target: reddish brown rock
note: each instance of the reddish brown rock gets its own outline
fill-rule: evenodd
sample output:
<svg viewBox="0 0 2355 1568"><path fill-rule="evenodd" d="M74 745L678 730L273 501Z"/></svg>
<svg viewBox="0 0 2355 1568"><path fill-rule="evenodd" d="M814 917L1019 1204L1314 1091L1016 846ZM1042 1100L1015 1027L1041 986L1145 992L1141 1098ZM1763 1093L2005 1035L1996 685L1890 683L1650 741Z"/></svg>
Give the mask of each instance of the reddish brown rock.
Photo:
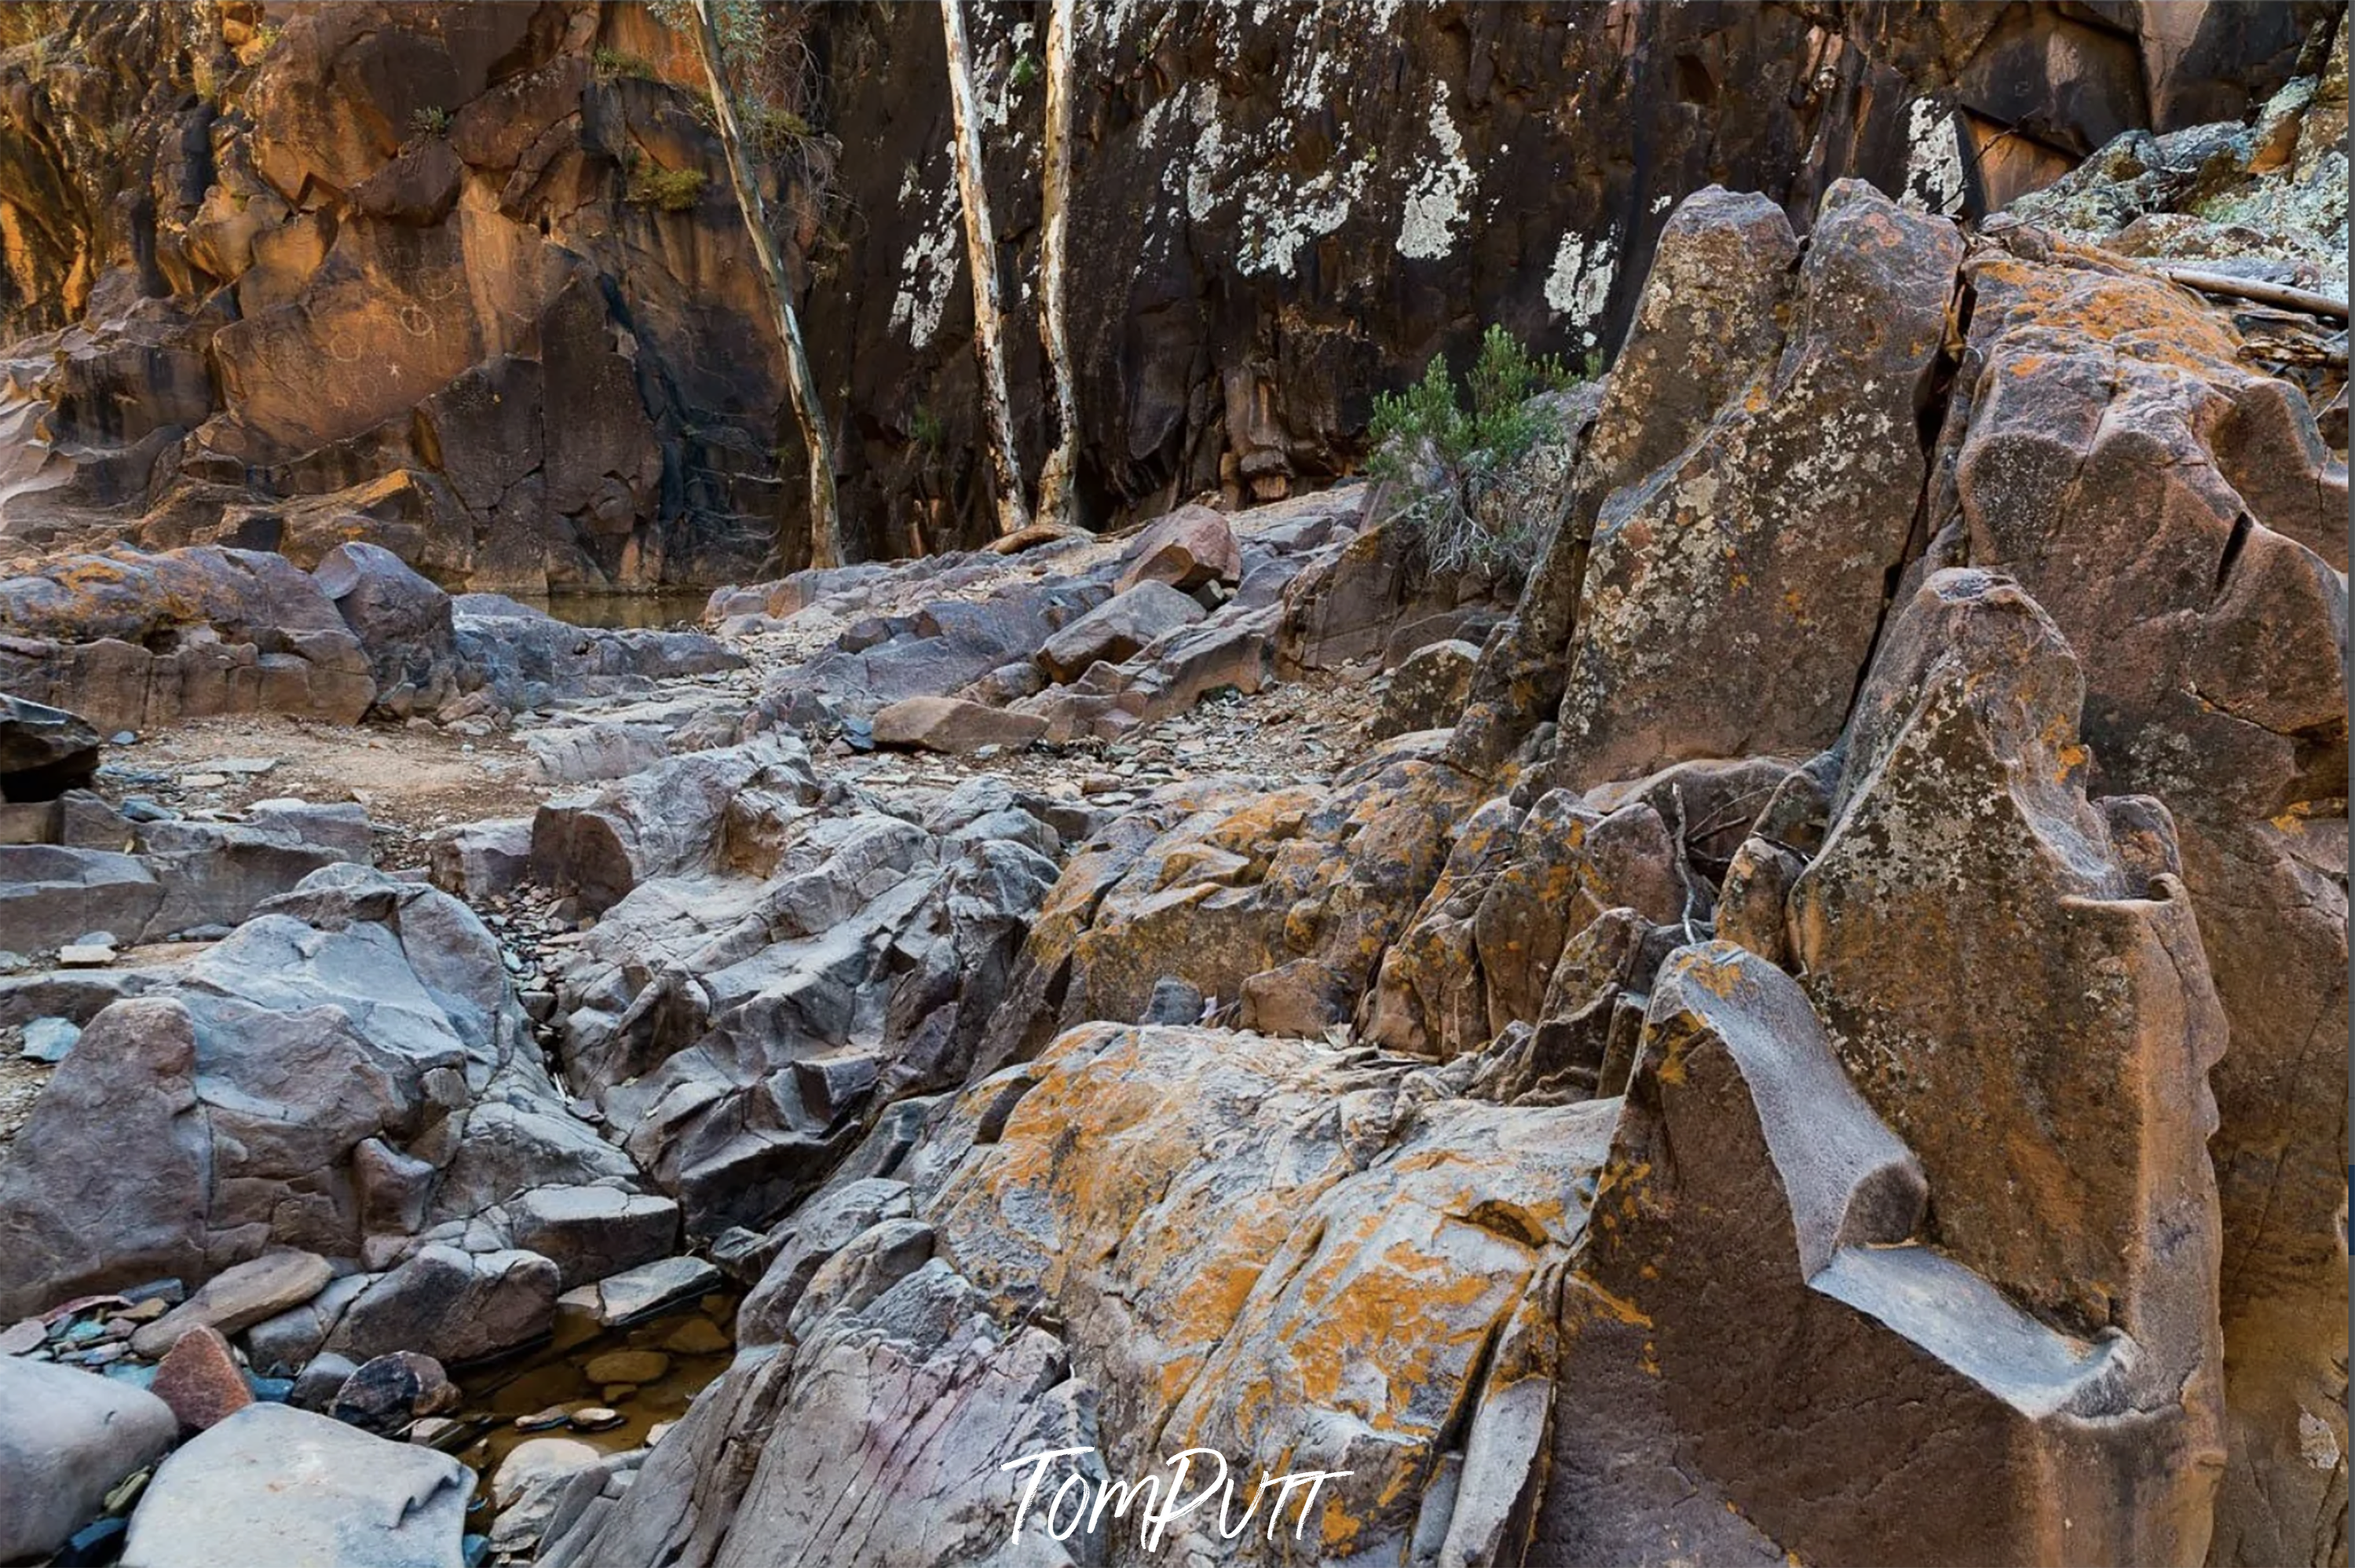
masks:
<svg viewBox="0 0 2355 1568"><path fill-rule="evenodd" d="M1866 187L1847 183L1828 193L1799 268L1790 337L1777 364L1721 407L1697 444L1611 495L1599 514L1570 648L1554 778L1575 788L1645 773L1686 758L1813 753L1838 736L1891 578L1903 558L1927 470L1913 418L1942 347L1962 242L1950 224L1903 211Z"/></svg>
<svg viewBox="0 0 2355 1568"><path fill-rule="evenodd" d="M1187 506L1153 523L1124 553L1123 571L1114 585L1117 594L1146 581L1158 581L1181 590L1193 590L1214 582L1237 583L1241 578L1241 557L1233 531L1224 517L1204 506Z"/></svg>
<svg viewBox="0 0 2355 1568"><path fill-rule="evenodd" d="M151 1391L173 1411L184 1431L203 1431L254 1402L253 1396L228 1343L218 1329L199 1328L182 1336L158 1365Z"/></svg>
<svg viewBox="0 0 2355 1568"><path fill-rule="evenodd" d="M2085 751L2073 733L2081 685L2076 660L2049 619L2009 581L1972 569L1937 572L1899 616L1858 704L1830 833L1788 898L1793 957L1842 1061L1868 1098L1913 1147L1939 1194L1937 1236L1947 1253L2038 1313L2088 1335L2113 1327L2174 1353L2214 1338L2215 1185L2203 1149L2212 1114L2206 1077L2224 1049L2224 1024L2170 842L2121 856L2105 814L2083 797Z"/></svg>
<svg viewBox="0 0 2355 1568"><path fill-rule="evenodd" d="M1714 942L1674 955L1654 986L1639 1068L1564 1296L1551 1471L1534 1524L1534 1561L1627 1562L1701 1549L1710 1561L1948 1563L2200 1563L2213 1455L2212 1343L2208 1395L2186 1403L2183 1346L2114 1336L2090 1342L2042 1324L1921 1234L1945 1192L1851 1086L1796 984L1753 955Z"/></svg>
<svg viewBox="0 0 2355 1568"><path fill-rule="evenodd" d="M872 720L874 741L879 746L911 748L963 755L990 746L1017 751L1046 733L1049 724L1043 718L949 697L912 697L879 709Z"/></svg>
<svg viewBox="0 0 2355 1568"><path fill-rule="evenodd" d="M1539 1019L1567 938L1609 910L1628 909L1649 924L1679 921L1689 901L1671 840L1652 805L1638 798L1606 816L1568 791L1550 791L1523 813L1492 801L1458 837L1444 871L1401 938L1387 952L1359 1021L1367 1039L1391 1049L1449 1058L1478 1046L1514 1023Z"/></svg>
<svg viewBox="0 0 2355 1568"><path fill-rule="evenodd" d="M1069 681L1097 663L1117 664L1131 657L1165 633L1202 620L1206 612L1193 599L1166 583L1148 580L1124 591L1053 634L1038 652L1038 661L1054 681Z"/></svg>
<svg viewBox="0 0 2355 1568"><path fill-rule="evenodd" d="M2328 1562L2342 1550L2345 1506L2346 1158L2346 730L2344 535L2318 526L2315 498L2344 485L2344 467L2322 453L2303 404L2244 365L2228 319L2182 292L2077 251L2049 256L2026 240L2020 256L1992 249L1968 269L1977 297L1957 391L1955 480L1942 520L1955 557L2012 574L2049 613L2082 659L2094 786L2159 796L2177 824L2184 881L2231 1032L2213 1078L2219 1125L2210 1145L2223 1211L2222 1294L2232 1456L2216 1510L2218 1568Z"/></svg>

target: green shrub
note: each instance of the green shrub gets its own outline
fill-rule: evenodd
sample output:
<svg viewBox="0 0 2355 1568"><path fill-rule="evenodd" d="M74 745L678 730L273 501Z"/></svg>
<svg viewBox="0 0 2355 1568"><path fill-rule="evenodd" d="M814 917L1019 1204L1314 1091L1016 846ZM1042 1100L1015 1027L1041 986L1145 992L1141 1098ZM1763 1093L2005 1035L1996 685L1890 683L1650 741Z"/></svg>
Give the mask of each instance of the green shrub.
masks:
<svg viewBox="0 0 2355 1568"><path fill-rule="evenodd" d="M634 204L667 212L682 212L693 209L699 201L708 177L701 169L664 169L643 161L632 170L624 199Z"/></svg>
<svg viewBox="0 0 2355 1568"><path fill-rule="evenodd" d="M1038 77L1039 67L1037 58L1026 51L1017 56L1010 71L1010 84L1017 91L1027 90Z"/></svg>
<svg viewBox="0 0 2355 1568"><path fill-rule="evenodd" d="M608 84L621 78L651 79L656 75L655 66L645 58L630 52L607 47L599 47L592 53L592 69L595 79L600 84Z"/></svg>
<svg viewBox="0 0 2355 1568"><path fill-rule="evenodd" d="M415 133L429 136L437 136L447 133L452 122L452 114L447 109L429 105L414 110L410 117L410 129Z"/></svg>
<svg viewBox="0 0 2355 1568"><path fill-rule="evenodd" d="M1536 507L1516 504L1514 470L1543 440L1561 434L1559 413L1538 395L1561 389L1575 379L1553 356L1533 356L1503 326L1489 326L1460 398L1442 357L1433 357L1421 379L1401 393L1378 395L1369 428L1369 475L1385 486L1384 522L1400 528L1426 565L1442 571L1484 568L1518 579L1533 564L1551 518Z"/></svg>

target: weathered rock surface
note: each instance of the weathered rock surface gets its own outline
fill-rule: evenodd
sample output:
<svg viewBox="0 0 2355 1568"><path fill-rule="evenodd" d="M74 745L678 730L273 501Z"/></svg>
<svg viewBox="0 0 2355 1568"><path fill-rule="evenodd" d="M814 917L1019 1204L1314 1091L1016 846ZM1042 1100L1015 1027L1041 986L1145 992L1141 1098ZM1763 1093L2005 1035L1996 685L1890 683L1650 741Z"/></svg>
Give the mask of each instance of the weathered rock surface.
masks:
<svg viewBox="0 0 2355 1568"><path fill-rule="evenodd" d="M731 753L677 760L714 787L690 808L687 792L649 773L625 784L645 812L616 800L573 818L569 837L555 833L556 806L542 812L543 879L587 890L618 887L622 879L580 868L623 862L615 824L636 823L641 830L627 889L580 947L559 987L565 1061L573 1081L600 1103L625 1147L681 1206L690 1233L766 1225L826 1176L856 1138L859 1117L894 1100L961 1083L1006 991L1016 955L1063 851L1047 802L984 778L918 807L884 800L820 797L798 743L766 737Z"/></svg>
<svg viewBox="0 0 2355 1568"><path fill-rule="evenodd" d="M2122 1334L2082 1339L2034 1319L1989 1282L1921 1237L1925 1213L1943 1190L1851 1086L1796 982L1742 949L1713 943L1672 956L1651 997L1643 1057L1563 1300L1553 1477L1536 1523L1540 1561L1626 1561L1675 1547L1732 1562L1770 1562L1785 1551L1824 1561L1955 1563L2200 1562L2212 1473L2214 1350L2187 1364L2161 1322L2155 1343ZM1774 1378L1753 1376L1761 1342L1783 1347ZM2186 1372L2208 1397L2184 1401ZM1892 1488L1909 1500L1881 1507Z"/></svg>
<svg viewBox="0 0 2355 1568"><path fill-rule="evenodd" d="M229 1562L333 1563L357 1568L459 1568L471 1474L454 1459L419 1445L389 1442L327 1417L264 1403L247 1407L190 1442L161 1465L134 1512L122 1560L139 1568L208 1568Z"/></svg>
<svg viewBox="0 0 2355 1568"><path fill-rule="evenodd" d="M541 1065L491 936L473 914L442 893L352 866L316 872L146 995L115 1003L92 1019L0 1164L6 1242L0 1249L0 1315L26 1312L71 1292L172 1275L200 1283L276 1245L389 1267L428 1233L490 1233L485 1255L496 1258L508 1200L547 1185L637 1186L630 1160L571 1116ZM545 1304L489 1311L452 1330L475 1354L536 1333L554 1297L557 1266L534 1253L511 1254L529 1264L496 1272L499 1280L546 1277ZM235 1330L300 1299L273 1290L233 1314ZM361 1299L398 1295L399 1269ZM219 1322L189 1305L183 1319ZM306 1279L304 1296L326 1282L321 1273Z"/></svg>
<svg viewBox="0 0 2355 1568"><path fill-rule="evenodd" d="M1381 954L1439 874L1454 827L1476 803L1479 781L1432 758L1428 737L1402 737L1337 776L1333 784L1262 794L1211 780L1167 787L1075 853L1040 910L1003 1009L990 1025L982 1060L995 1066L1032 1053L1059 1029L1092 1018L1139 1018L1158 978L1173 976L1229 1006L1240 1000L1243 1023L1273 1032L1316 1034L1348 1018Z"/></svg>
<svg viewBox="0 0 2355 1568"><path fill-rule="evenodd" d="M1942 346L1962 240L1947 223L1905 212L1866 187L1848 183L1828 193L1798 268L1792 325L1778 359L1761 381L1736 388L1692 450L1605 499L1597 520L1570 648L1556 778L1574 787L1637 775L1688 758L1814 752L1836 739L1870 645L1882 599L1906 552L1927 470L1915 418Z"/></svg>
<svg viewBox="0 0 2355 1568"><path fill-rule="evenodd" d="M102 1499L121 1481L161 1455L177 1436L177 1422L169 1407L147 1392L71 1368L0 1354L0 1495L8 1499L0 1511L0 1559L38 1558L57 1549L80 1525L98 1512Z"/></svg>
<svg viewBox="0 0 2355 1568"><path fill-rule="evenodd" d="M878 711L872 720L872 736L878 746L912 748L955 754L974 752L986 746L1018 750L1047 732L1047 720L1030 714L991 708L981 703L943 697L914 697L902 699Z"/></svg>
<svg viewBox="0 0 2355 1568"><path fill-rule="evenodd" d="M714 581L803 545L796 455L776 453L783 367L714 138L692 112L700 70L682 38L626 6L497 12L366 5L259 24L249 13L65 12L51 48L5 67L14 154L0 168L0 195L19 213L0 324L13 346L5 510L20 528L58 530L106 507L160 546L208 540L282 549L307 564L351 539L381 545L442 581L510 592ZM1284 14L1094 15L1070 39L1092 105L1075 145L1068 214L1082 495L1092 511L1149 515L1205 491L1265 500L1356 466L1369 398L1435 349L1460 362L1489 319L1573 355L1616 341L1669 208L1712 180L1763 192L1802 220L1837 178L1854 176L1942 212L2003 202L2134 125L2166 131L2240 113L2288 79L2322 5L2050 7L1934 20L1907 7L1643 15L1497 12L1467 35L1444 16L1365 6L1329 30ZM860 554L905 557L985 539L989 525L936 35L917 15L818 16L790 98L818 133L763 180L797 279L810 269L809 347L844 430L842 491ZM1017 69L1038 41L993 12L973 23L995 120L986 170L1017 277L1036 268L1045 72ZM1034 474L1053 435L1037 355L1011 366L1018 439ZM1007 341L1038 341L1029 295L1015 291ZM816 215L834 201L868 219L838 237ZM683 199L657 199L653 173L684 184Z"/></svg>
<svg viewBox="0 0 2355 1568"><path fill-rule="evenodd" d="M2223 1307L2232 1457L2218 1503L2217 1560L2235 1563L2329 1561L2344 1509L2344 1292L2345 1104L2312 1086L2338 1080L2346 1003L2345 773L2345 461L2320 443L2305 397L2246 368L2230 323L2176 291L2091 256L2042 261L1995 250L1969 270L1977 300L1947 442L1956 453L1940 556L2009 573L2047 613L2082 660L2093 783L2105 793L2146 792L2164 803L2180 843L2180 872L2230 1029L2213 1077L2219 1124L2211 1146L2224 1216Z"/></svg>
<svg viewBox="0 0 2355 1568"><path fill-rule="evenodd" d="M0 580L0 687L19 697L71 709L103 731L144 730L179 719L267 710L346 723L355 721L375 699L376 688L363 647L309 576L281 556L259 551L208 547L152 556L124 550L51 560L33 573Z"/></svg>
<svg viewBox="0 0 2355 1568"><path fill-rule="evenodd" d="M582 1563L622 1564L686 1546L688 1561L749 1563L783 1541L803 1562L954 1563L996 1550L995 1561L1071 1563L1076 1551L1129 1560L1138 1520L1107 1518L1084 1544L1050 1541L1033 1513L1007 1542L1019 1477L990 1467L977 1485L955 1485L961 1456L1084 1445L1097 1452L1047 1470L1042 1499L1068 1476L1144 1475L1178 1436L1221 1453L1246 1477L1263 1467L1356 1468L1304 1520L1320 1557L1397 1558L1411 1538L1441 1543L1476 1562L1498 1548L1543 1424L1541 1351L1552 1269L1583 1223L1578 1186L1608 1136L1607 1105L1516 1111L1457 1098L1404 1061L1241 1033L1094 1026L965 1093L913 1156L912 1218L861 1202L835 1206L878 1221L806 1233L827 1255L781 1254L762 1289L785 1344L749 1350L655 1453L623 1500L585 1521ZM848 1485L850 1445L824 1454L771 1444L754 1464L722 1460L730 1433L817 1424L892 1441L890 1411L913 1400L932 1413L919 1443L871 1489ZM1214 1559L1252 1555L1196 1514L1169 1541ZM1444 1304L1421 1296L1417 1280L1455 1280Z"/></svg>

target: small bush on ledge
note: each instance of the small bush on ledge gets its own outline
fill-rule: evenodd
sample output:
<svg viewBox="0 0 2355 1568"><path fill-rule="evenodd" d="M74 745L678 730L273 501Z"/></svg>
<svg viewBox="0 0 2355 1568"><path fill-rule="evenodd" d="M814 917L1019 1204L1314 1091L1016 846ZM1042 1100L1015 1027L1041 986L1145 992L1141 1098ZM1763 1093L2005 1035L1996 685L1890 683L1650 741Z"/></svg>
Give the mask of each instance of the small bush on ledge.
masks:
<svg viewBox="0 0 2355 1568"><path fill-rule="evenodd" d="M698 204L708 177L701 169L665 169L642 162L632 170L624 198L634 205L673 213L691 210Z"/></svg>
<svg viewBox="0 0 2355 1568"><path fill-rule="evenodd" d="M1550 510L1516 495L1516 467L1543 443L1562 433L1559 411L1545 395L1578 380L1552 356L1534 356L1503 326L1489 326L1464 389L1469 402L1461 401L1442 358L1434 356L1421 379L1401 393L1378 396L1369 427L1369 475L1384 486L1383 522L1401 529L1429 569L1440 571L1487 570L1515 581L1526 575L1542 548Z"/></svg>

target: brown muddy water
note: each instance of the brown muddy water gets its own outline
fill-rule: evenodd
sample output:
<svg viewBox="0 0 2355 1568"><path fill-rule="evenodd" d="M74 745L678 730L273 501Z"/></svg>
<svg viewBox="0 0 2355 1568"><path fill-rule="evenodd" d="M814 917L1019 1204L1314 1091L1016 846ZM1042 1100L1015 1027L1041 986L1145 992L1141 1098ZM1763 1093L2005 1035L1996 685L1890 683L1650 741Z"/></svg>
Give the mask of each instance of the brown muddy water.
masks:
<svg viewBox="0 0 2355 1568"><path fill-rule="evenodd" d="M698 1392L725 1371L734 1354L732 1327L739 1294L726 1291L683 1303L633 1324L601 1330L591 1317L562 1307L550 1339L513 1354L452 1371L464 1401L432 1445L470 1465L479 1477L468 1529L486 1531L491 1515L489 1485L499 1465L517 1445L538 1435L575 1438L611 1455L644 1446L655 1427L678 1420ZM517 1425L517 1418L605 1408L622 1416L622 1424L602 1431L580 1430L568 1423L534 1430ZM659 1371L648 1361L636 1382L620 1383L591 1377L591 1367L618 1354L661 1357Z"/></svg>
<svg viewBox="0 0 2355 1568"><path fill-rule="evenodd" d="M534 597L517 595L517 601L571 624L591 628L625 630L663 629L683 624L692 626L698 624L709 597L710 590L668 588L647 593L562 593Z"/></svg>

